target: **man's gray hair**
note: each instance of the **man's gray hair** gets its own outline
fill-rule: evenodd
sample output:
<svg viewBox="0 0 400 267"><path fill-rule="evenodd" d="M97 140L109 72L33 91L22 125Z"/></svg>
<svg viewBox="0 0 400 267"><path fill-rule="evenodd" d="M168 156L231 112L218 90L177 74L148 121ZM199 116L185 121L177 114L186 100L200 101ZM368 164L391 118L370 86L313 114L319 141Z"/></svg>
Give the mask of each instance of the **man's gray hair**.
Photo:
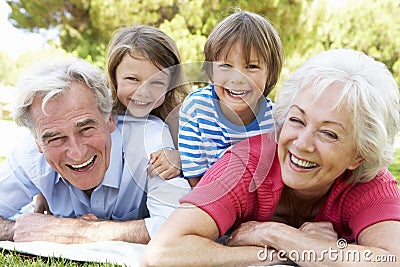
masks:
<svg viewBox="0 0 400 267"><path fill-rule="evenodd" d="M35 131L33 122L29 112L29 107L33 102L35 97L43 97L42 108L44 111L44 107L49 100L64 93L70 89L72 83L80 83L92 90L96 99L99 109L107 120L111 114L112 108L112 102L111 91L108 85L105 74L101 69L81 59L69 57L43 61L38 62L32 65L29 71L20 81L17 85L18 95L14 106L13 117L17 125L27 127L34 133Z"/></svg>

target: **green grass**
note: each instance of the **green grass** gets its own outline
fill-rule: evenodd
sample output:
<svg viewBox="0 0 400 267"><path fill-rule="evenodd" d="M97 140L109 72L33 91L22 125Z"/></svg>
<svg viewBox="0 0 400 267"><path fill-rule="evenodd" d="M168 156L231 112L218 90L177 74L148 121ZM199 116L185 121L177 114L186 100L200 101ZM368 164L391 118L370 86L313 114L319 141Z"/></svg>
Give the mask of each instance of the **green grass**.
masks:
<svg viewBox="0 0 400 267"><path fill-rule="evenodd" d="M393 163L389 166L389 169L394 176L399 182L399 189L400 187L400 149L398 149L395 153L395 159Z"/></svg>
<svg viewBox="0 0 400 267"><path fill-rule="evenodd" d="M108 263L99 263L79 262L63 259L61 258L41 257L26 255L15 252L14 251L0 250L0 266L21 267L41 267L45 266L58 267L102 267L116 267L121 265L112 264Z"/></svg>

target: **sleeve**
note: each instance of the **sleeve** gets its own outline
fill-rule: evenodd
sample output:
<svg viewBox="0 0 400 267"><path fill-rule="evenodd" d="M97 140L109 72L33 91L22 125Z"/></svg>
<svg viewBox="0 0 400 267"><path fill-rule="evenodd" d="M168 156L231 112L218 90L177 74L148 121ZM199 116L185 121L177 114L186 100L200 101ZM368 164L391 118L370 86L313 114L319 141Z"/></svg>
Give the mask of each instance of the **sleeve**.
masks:
<svg viewBox="0 0 400 267"><path fill-rule="evenodd" d="M395 220L400 221L400 194L397 182L388 170L382 170L374 179L369 182L360 184L354 187L350 195L352 199L347 200L348 205L347 209L350 215L349 224L357 240L359 233L366 228L376 223L389 220Z"/></svg>
<svg viewBox="0 0 400 267"><path fill-rule="evenodd" d="M179 117L178 149L181 157L182 167L183 174L185 178L191 178L201 176L208 170L208 164L206 152L206 148L204 146L197 116L197 109L200 108L191 94L185 100L180 108Z"/></svg>
<svg viewBox="0 0 400 267"><path fill-rule="evenodd" d="M44 157L38 152L33 138L27 136L23 142L16 147L14 149L6 159L0 165L0 216L6 219L18 214L24 206L32 201L34 195L36 195L39 191L38 189L32 181L36 177L41 175L40 171L40 167L45 161Z"/></svg>
<svg viewBox="0 0 400 267"><path fill-rule="evenodd" d="M249 195L249 187L253 174L242 160L240 156L228 151L224 156L213 165L209 169L192 192L180 200L181 203L189 203L197 206L210 215L216 223L219 229L220 236L222 236L235 224L236 220L242 217L242 212L248 208L248 202L251 198Z"/></svg>
<svg viewBox="0 0 400 267"><path fill-rule="evenodd" d="M176 178L168 180L164 180L157 177L148 180L147 207L150 213L150 217L144 219L150 238L152 238L157 231L161 225L178 206L179 204L179 199L185 195L190 192L190 187L186 179L180 178Z"/></svg>

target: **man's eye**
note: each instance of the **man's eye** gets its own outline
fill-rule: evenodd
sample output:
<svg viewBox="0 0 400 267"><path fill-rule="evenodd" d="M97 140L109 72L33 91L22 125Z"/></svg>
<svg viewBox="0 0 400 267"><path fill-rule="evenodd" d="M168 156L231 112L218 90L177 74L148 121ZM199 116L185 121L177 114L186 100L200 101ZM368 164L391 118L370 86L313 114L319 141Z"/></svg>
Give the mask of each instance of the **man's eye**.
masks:
<svg viewBox="0 0 400 267"><path fill-rule="evenodd" d="M45 142L47 145L56 146L61 145L63 142L64 138L62 137L56 137L54 138L49 139Z"/></svg>

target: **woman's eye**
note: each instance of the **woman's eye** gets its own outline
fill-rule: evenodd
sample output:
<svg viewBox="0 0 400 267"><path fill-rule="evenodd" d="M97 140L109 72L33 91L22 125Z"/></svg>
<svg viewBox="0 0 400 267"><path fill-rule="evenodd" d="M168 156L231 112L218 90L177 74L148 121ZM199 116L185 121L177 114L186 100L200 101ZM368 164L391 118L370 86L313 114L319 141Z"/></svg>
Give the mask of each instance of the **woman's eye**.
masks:
<svg viewBox="0 0 400 267"><path fill-rule="evenodd" d="M291 122L298 124L304 125L304 123L298 118L294 117L290 117L289 120Z"/></svg>
<svg viewBox="0 0 400 267"><path fill-rule="evenodd" d="M328 131L322 131L322 132L324 135L325 136L331 139L338 139L337 133L336 135L334 132Z"/></svg>

